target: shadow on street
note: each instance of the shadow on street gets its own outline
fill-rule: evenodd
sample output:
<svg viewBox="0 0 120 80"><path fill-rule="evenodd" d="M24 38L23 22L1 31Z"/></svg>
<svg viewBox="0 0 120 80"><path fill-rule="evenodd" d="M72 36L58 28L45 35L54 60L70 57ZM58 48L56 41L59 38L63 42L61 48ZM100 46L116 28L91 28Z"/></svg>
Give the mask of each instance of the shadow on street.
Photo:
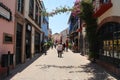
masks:
<svg viewBox="0 0 120 80"><path fill-rule="evenodd" d="M104 70L101 70L101 66L100 68L97 64L93 63L90 63L86 65L81 65L81 68L83 68L83 72L89 73L94 75L94 77L91 77L87 80L114 80L112 78L108 78L109 74L106 74L108 73Z"/></svg>
<svg viewBox="0 0 120 80"><path fill-rule="evenodd" d="M93 77L91 77L87 80L115 80L111 77L108 76L110 75L114 76L113 75L107 72L103 69L101 71L101 67L94 63L90 63L86 65L74 66L70 65L68 66L64 66L52 65L43 64L41 65L42 64L38 65L35 66L40 68L38 69L45 69L54 68L65 69L69 69L70 71L69 70L70 75L72 73L88 73L93 75ZM75 70L70 70L73 69L78 69L77 71ZM80 69L82 68L82 70L79 70ZM118 80L120 79L115 78Z"/></svg>
<svg viewBox="0 0 120 80"><path fill-rule="evenodd" d="M5 76L7 77L3 79L5 80L9 80L18 73L22 72L24 69L25 69L31 64L38 59L38 58L42 55L38 54L34 56L35 57L31 59L26 61L25 63L17 65L14 69L10 71L10 75L9 76Z"/></svg>

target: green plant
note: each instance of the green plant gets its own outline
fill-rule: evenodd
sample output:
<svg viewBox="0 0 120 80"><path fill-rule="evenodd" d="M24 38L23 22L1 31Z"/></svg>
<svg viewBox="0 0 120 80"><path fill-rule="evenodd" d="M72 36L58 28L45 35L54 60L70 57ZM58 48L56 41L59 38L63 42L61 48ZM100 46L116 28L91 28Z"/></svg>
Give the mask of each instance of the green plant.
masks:
<svg viewBox="0 0 120 80"><path fill-rule="evenodd" d="M72 45L69 41L68 46L71 50L72 46Z"/></svg>
<svg viewBox="0 0 120 80"><path fill-rule="evenodd" d="M97 28L97 18L96 18L93 16L94 12L94 10L92 9L94 9L91 2L86 2L82 1L81 4L82 11L81 12L79 16L81 17L79 18L82 18L86 24L87 25L86 28L86 35L88 40L89 46L89 56L90 58L94 58L95 60L96 56L96 52L97 53L96 49L96 45L95 47L97 40L96 32Z"/></svg>
<svg viewBox="0 0 120 80"><path fill-rule="evenodd" d="M52 16L63 13L70 11L72 11L76 14L72 16L77 16L83 20L85 21L83 22L85 22L87 26L86 27L86 35L88 40L89 46L89 56L95 59L96 56L95 56L97 52L96 49L97 35L96 37L97 23L97 18L96 18L93 16L94 12L94 10L92 9L94 9L92 4L92 0L84 0L80 2L79 3L76 7L74 7L70 8L65 6L63 7L57 8L51 12L50 13L44 12L43 11L43 15ZM69 46L71 49L71 44ZM76 9L78 10L75 10ZM78 11L79 10L81 11Z"/></svg>

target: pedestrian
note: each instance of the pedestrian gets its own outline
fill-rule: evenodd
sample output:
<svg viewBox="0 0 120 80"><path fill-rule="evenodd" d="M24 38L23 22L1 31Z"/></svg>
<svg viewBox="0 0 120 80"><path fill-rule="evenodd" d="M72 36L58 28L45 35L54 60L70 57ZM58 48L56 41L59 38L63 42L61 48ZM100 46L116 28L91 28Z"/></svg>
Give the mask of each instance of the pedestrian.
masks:
<svg viewBox="0 0 120 80"><path fill-rule="evenodd" d="M62 58L60 57L62 57L63 47L62 43L60 43L57 45L57 49L58 57Z"/></svg>
<svg viewBox="0 0 120 80"><path fill-rule="evenodd" d="M65 51L65 43L63 43L63 51Z"/></svg>
<svg viewBox="0 0 120 80"><path fill-rule="evenodd" d="M42 40L41 45L41 51L43 54L44 46L44 42Z"/></svg>
<svg viewBox="0 0 120 80"><path fill-rule="evenodd" d="M47 45L48 47L47 42L45 42L43 46L43 51L46 56L47 54Z"/></svg>
<svg viewBox="0 0 120 80"><path fill-rule="evenodd" d="M68 43L66 43L66 52L68 52Z"/></svg>
<svg viewBox="0 0 120 80"><path fill-rule="evenodd" d="M56 43L54 43L54 48L56 48Z"/></svg>

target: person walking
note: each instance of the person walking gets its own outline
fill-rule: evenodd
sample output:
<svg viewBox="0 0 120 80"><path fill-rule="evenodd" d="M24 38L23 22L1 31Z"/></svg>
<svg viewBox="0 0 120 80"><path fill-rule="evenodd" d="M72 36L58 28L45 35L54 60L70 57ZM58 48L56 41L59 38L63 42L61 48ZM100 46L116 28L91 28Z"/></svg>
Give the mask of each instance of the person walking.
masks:
<svg viewBox="0 0 120 80"><path fill-rule="evenodd" d="M65 43L63 43L63 51L65 51Z"/></svg>
<svg viewBox="0 0 120 80"><path fill-rule="evenodd" d="M62 58L63 47L62 43L60 43L57 45L57 49L58 57Z"/></svg>
<svg viewBox="0 0 120 80"><path fill-rule="evenodd" d="M43 46L43 51L46 56L47 54L47 49L48 45L46 41Z"/></svg>
<svg viewBox="0 0 120 80"><path fill-rule="evenodd" d="M66 52L68 52L68 43L66 43Z"/></svg>

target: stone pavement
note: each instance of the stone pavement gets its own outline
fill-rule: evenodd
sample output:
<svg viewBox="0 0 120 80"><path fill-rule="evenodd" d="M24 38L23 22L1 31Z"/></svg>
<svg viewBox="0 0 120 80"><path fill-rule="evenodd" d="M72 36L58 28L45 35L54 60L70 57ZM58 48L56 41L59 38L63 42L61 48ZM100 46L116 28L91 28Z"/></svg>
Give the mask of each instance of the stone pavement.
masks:
<svg viewBox="0 0 120 80"><path fill-rule="evenodd" d="M88 58L84 56L82 56L78 53L74 53L69 50L68 52L64 52L63 56L62 58L58 58L57 56L57 52L55 48L54 49L50 49L47 51L47 55L43 55L37 58L36 58L32 61L27 62L21 66L21 65L17 68L14 70L13 69L13 73L16 75L12 75L5 79L6 80L118 80L116 79L109 74L103 69L99 66L95 64L90 63L90 61L86 59ZM25 64L30 64L28 65ZM14 73L15 72L17 73Z"/></svg>

